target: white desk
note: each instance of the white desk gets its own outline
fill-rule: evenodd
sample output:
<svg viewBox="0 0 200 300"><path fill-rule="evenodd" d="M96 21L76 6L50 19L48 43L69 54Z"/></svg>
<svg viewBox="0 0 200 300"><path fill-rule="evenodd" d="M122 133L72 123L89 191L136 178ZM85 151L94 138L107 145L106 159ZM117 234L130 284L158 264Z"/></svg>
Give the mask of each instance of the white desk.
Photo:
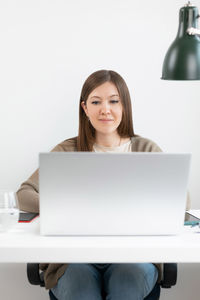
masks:
<svg viewBox="0 0 200 300"><path fill-rule="evenodd" d="M39 217L30 224L20 223L13 232L5 233L0 232L0 262L20 263L33 262L53 262L57 263L68 262L86 262L90 263L99 262L108 262L112 263L117 262L200 262L200 233L195 233L191 232L200 230L199 228L193 229L189 227L185 228L183 234L178 236L161 236L107 237L45 237L39 235Z"/></svg>

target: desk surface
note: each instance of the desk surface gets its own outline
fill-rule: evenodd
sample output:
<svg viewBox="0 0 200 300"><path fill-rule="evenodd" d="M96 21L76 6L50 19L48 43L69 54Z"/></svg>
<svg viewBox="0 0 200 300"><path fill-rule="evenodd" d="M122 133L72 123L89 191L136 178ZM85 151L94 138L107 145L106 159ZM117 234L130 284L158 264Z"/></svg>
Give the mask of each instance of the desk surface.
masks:
<svg viewBox="0 0 200 300"><path fill-rule="evenodd" d="M0 232L0 262L20 263L33 262L53 262L58 263L67 262L104 263L108 262L112 263L117 262L200 262L200 228L192 229L189 227L184 228L183 234L176 236L121 236L111 237L107 236L97 237L52 237L40 236L39 231L39 217L31 223L19 223L14 231L6 233Z"/></svg>

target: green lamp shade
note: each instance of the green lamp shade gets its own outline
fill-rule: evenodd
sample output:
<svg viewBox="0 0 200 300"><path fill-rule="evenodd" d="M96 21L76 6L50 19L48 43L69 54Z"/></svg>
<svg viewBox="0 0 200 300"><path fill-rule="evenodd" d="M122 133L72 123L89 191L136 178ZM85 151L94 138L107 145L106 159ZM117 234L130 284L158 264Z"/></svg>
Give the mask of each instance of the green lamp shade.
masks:
<svg viewBox="0 0 200 300"><path fill-rule="evenodd" d="M170 47L167 52L164 60L161 79L168 80L200 80L200 40L199 36L195 35L189 35L186 30L190 27L197 28L197 21L199 16L197 8L192 6L187 6L180 9L179 16L179 26L178 33L176 38Z"/></svg>

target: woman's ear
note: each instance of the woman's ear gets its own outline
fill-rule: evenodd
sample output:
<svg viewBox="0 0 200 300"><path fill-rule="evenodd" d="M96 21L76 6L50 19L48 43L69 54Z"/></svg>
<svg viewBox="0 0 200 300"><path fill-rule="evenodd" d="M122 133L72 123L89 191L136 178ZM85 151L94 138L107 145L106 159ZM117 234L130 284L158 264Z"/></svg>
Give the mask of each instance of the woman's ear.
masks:
<svg viewBox="0 0 200 300"><path fill-rule="evenodd" d="M82 107L86 115L87 115L87 107L84 101L82 101L81 104Z"/></svg>

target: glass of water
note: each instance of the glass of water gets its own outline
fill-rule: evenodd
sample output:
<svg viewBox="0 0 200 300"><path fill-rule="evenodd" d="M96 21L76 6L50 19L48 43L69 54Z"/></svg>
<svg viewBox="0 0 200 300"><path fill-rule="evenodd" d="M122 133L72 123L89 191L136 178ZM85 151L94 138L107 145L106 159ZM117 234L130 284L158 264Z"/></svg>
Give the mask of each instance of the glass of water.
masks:
<svg viewBox="0 0 200 300"><path fill-rule="evenodd" d="M0 189L0 230L3 231L8 231L14 228L18 222L19 218L19 211L17 195L15 192L11 191L1 191Z"/></svg>

